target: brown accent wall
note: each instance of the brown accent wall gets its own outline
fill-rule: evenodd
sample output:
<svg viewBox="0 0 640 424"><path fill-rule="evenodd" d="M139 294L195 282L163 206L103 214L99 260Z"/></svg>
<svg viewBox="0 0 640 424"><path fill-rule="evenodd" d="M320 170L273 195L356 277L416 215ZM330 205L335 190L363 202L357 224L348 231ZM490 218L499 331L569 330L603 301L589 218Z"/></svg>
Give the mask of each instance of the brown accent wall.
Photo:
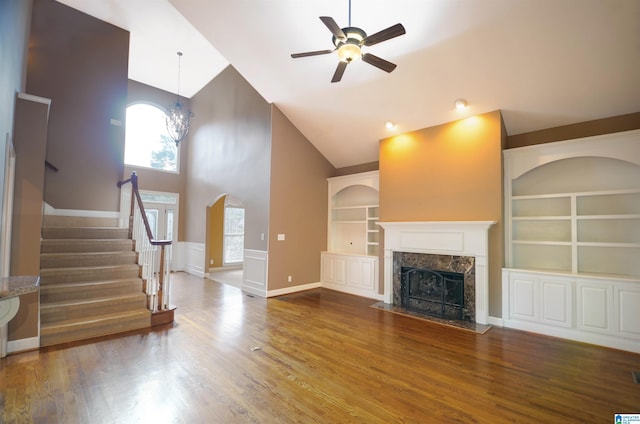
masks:
<svg viewBox="0 0 640 424"><path fill-rule="evenodd" d="M124 124L127 95L129 39L128 32L52 0L34 0L27 75L27 93L52 99L48 138L47 159L60 170L56 173L46 171L45 200L55 208L116 211L119 207L119 191L115 185L123 174L124 138L124 125L111 124L113 120Z"/></svg>
<svg viewBox="0 0 640 424"><path fill-rule="evenodd" d="M600 135L636 129L640 129L640 112L605 118L569 125L540 130L521 134L513 135L507 137L506 149L514 148L557 141Z"/></svg>
<svg viewBox="0 0 640 424"><path fill-rule="evenodd" d="M271 202L270 207L268 289L275 290L320 281L320 252L326 250L327 234L327 192L328 186L326 178L335 175L335 169L328 161L296 128L277 107L272 106ZM285 241L277 241L277 234L285 234ZM292 282L288 283L287 276L292 276Z"/></svg>
<svg viewBox="0 0 640 424"><path fill-rule="evenodd" d="M426 221L498 221L489 232L489 277L490 315L501 317L501 268L503 264L502 151L505 134L500 112L496 111L461 120L400 135L382 140L380 146L380 220L393 222Z"/></svg>
<svg viewBox="0 0 640 424"><path fill-rule="evenodd" d="M270 106L260 95L233 67L229 66L190 100L195 115L188 139L188 151L186 183L186 222L185 241L205 244L206 234L206 212L208 207L223 194L227 194L239 200L245 207L245 248L266 251L269 222L269 205L271 149L271 115ZM261 234L265 234L265 239L261 240Z"/></svg>
<svg viewBox="0 0 640 424"><path fill-rule="evenodd" d="M336 169L336 173L335 176L340 176L349 175L366 172L379 170L379 161L374 161L376 162L371 162L352 166L340 168Z"/></svg>

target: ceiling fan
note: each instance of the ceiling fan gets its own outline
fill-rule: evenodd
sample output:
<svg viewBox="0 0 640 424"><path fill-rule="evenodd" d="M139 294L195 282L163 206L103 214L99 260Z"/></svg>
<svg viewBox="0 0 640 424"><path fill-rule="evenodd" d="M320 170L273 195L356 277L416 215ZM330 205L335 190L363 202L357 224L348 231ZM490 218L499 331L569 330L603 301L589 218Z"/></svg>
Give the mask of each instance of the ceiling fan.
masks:
<svg viewBox="0 0 640 424"><path fill-rule="evenodd" d="M344 28L340 28L333 18L321 15L320 19L327 27L333 35L332 42L336 48L331 49L291 54L291 58L296 58L328 54L337 50L339 61L331 81L333 83L340 81L345 71L348 64L357 59L361 59L365 62L389 73L395 69L396 65L388 61L370 53L362 53L362 46L368 47L393 38L397 37L406 33L405 28L399 23L371 35L367 36L366 32L360 28L351 26L351 1L349 0L349 25Z"/></svg>

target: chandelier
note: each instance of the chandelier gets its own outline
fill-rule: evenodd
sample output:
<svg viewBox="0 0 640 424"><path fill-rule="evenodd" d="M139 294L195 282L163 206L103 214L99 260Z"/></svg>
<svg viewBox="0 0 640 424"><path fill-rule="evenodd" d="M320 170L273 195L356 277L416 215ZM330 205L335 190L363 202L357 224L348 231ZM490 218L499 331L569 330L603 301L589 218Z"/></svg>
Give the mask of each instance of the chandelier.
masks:
<svg viewBox="0 0 640 424"><path fill-rule="evenodd" d="M177 98L176 102L170 105L169 106L166 112L166 126L170 137L176 144L177 147L180 142L188 133L190 124L190 119L195 115L189 110L184 110L183 107L184 106L180 99L179 89L180 85L180 64L183 53L179 51L177 52L178 58L178 83Z"/></svg>

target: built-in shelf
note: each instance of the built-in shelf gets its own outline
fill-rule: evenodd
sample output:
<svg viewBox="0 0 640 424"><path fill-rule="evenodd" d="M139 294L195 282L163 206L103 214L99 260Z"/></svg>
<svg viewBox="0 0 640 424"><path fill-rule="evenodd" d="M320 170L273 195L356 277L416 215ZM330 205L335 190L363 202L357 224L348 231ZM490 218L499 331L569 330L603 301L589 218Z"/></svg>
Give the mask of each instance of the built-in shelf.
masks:
<svg viewBox="0 0 640 424"><path fill-rule="evenodd" d="M329 188L328 206L329 210L327 252L322 253L322 268L321 277L323 284L331 288L356 294L377 298L378 276L377 263L379 250L379 232L377 223L379 219L378 194L379 187L377 171L330 178L328 180Z"/></svg>
<svg viewBox="0 0 640 424"><path fill-rule="evenodd" d="M512 149L505 151L505 269L503 273L503 320L506 326L626 349L633 343L640 347L640 209L640 130Z"/></svg>

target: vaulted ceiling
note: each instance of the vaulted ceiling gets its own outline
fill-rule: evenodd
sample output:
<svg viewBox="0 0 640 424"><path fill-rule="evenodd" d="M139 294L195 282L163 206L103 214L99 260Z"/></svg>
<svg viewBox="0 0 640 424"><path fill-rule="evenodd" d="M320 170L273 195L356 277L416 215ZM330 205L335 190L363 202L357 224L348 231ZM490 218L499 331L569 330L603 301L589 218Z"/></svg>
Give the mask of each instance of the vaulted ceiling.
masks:
<svg viewBox="0 0 640 424"><path fill-rule="evenodd" d="M378 140L394 134L424 128L501 108L508 135L640 111L640 0L351 0L351 24L371 34L397 23L403 23L407 34L370 47L365 50L398 65L391 74L360 61L349 65L340 83L330 83L338 59L335 54L292 59L290 53L333 48L331 34L318 16L332 16L341 27L348 26L350 0L58 0L63 3L130 31L130 79L173 92L178 90L177 51L183 51L179 94L190 98L231 63L266 100L275 104L336 168L378 160ZM454 100L464 97L470 106L461 112L454 109ZM398 124L391 132L383 124L390 119Z"/></svg>

